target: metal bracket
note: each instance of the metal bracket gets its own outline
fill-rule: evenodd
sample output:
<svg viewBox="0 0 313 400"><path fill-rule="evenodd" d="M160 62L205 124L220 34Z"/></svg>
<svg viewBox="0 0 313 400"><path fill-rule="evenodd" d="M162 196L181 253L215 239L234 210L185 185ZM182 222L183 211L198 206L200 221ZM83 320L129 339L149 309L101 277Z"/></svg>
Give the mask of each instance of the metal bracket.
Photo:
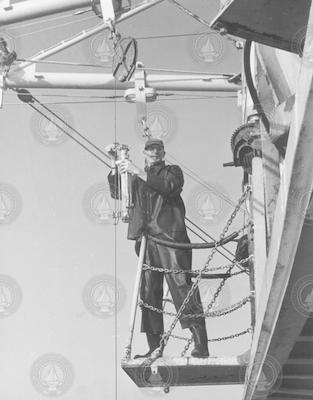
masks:
<svg viewBox="0 0 313 400"><path fill-rule="evenodd" d="M147 137L151 135L149 128L147 125L147 109L146 102L147 104L146 87L146 76L143 64L138 62L136 65L135 76L135 97L137 114L137 118L138 122L142 125L143 131L143 135Z"/></svg>

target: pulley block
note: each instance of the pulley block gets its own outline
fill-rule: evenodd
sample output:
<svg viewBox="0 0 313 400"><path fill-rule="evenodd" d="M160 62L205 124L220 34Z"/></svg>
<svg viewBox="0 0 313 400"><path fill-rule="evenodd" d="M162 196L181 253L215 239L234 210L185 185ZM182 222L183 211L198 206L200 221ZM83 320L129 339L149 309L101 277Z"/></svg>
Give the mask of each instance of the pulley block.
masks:
<svg viewBox="0 0 313 400"><path fill-rule="evenodd" d="M137 99L137 93L136 89L132 88L128 89L127 89L124 94L124 98L127 102L131 103L135 103ZM148 88L144 87L146 103L147 102L152 102L156 101L157 97L157 94L155 89L153 88Z"/></svg>

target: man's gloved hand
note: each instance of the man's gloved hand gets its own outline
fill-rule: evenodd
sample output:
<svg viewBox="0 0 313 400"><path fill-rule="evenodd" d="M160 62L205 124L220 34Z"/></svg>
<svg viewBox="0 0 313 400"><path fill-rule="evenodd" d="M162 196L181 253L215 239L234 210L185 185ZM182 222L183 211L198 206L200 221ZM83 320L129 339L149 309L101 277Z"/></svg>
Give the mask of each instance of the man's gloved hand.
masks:
<svg viewBox="0 0 313 400"><path fill-rule="evenodd" d="M129 172L130 174L134 174L136 175L140 174L141 170L131 161L128 159L124 159L126 160L117 161L116 164L118 165L119 171L120 173L124 173Z"/></svg>
<svg viewBox="0 0 313 400"><path fill-rule="evenodd" d="M117 153L117 151L115 149L115 144L110 144L105 147L105 151L109 156L111 160L111 167L114 168L116 167Z"/></svg>

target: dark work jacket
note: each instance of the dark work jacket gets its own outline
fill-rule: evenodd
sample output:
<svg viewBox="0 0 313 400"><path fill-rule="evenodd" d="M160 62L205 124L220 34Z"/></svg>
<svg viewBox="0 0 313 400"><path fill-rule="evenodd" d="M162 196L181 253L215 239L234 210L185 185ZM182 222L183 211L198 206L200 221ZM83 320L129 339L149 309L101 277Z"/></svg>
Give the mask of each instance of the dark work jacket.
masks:
<svg viewBox="0 0 313 400"><path fill-rule="evenodd" d="M180 195L182 191L184 180L183 173L179 166L173 165L165 165L164 160L146 169L147 175L147 183L135 175L130 176L131 182L133 206L130 211L130 218L128 230L128 239L135 240L139 238L143 234L148 234L179 242L190 242L186 231L185 220L185 207L182 199ZM117 198L117 177L110 172L108 179L110 185L111 197Z"/></svg>

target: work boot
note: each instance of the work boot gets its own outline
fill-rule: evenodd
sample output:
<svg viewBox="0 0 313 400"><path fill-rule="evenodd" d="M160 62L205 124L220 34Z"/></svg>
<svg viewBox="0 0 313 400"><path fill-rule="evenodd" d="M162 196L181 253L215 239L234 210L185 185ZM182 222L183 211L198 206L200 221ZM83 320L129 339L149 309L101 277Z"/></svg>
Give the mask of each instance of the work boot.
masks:
<svg viewBox="0 0 313 400"><path fill-rule="evenodd" d="M195 324L190 327L193 336L194 342L194 348L191 353L192 358L193 357L202 358L209 357L208 345L208 341L207 337L206 328L204 324Z"/></svg>
<svg viewBox="0 0 313 400"><path fill-rule="evenodd" d="M138 354L134 356L134 359L141 358L146 358L150 356L153 352L155 350L160 346L160 341L162 337L162 334L160 334L146 333L147 340L149 347L149 349L147 353L143 355L140 355ZM159 355L159 357L161 357L163 352L163 347L162 345L161 352Z"/></svg>

